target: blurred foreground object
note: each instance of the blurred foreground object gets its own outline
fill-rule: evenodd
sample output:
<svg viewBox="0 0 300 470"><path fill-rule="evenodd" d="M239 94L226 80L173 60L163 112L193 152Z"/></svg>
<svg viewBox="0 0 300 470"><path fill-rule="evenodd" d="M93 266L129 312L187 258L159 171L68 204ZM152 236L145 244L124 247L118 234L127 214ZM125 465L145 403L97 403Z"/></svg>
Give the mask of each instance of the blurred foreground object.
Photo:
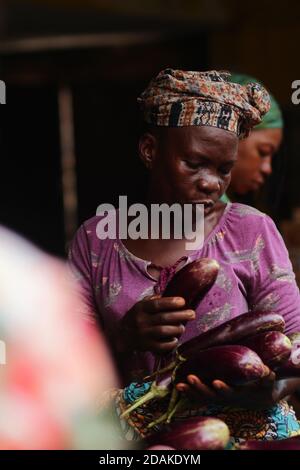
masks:
<svg viewBox="0 0 300 470"><path fill-rule="evenodd" d="M111 361L104 341L94 327L80 316L80 306L78 297L72 284L67 270L63 263L44 254L16 235L0 227L0 342L1 346L0 369L0 449L111 449L122 448L115 431L108 412L97 416L96 410L98 397L117 383Z"/></svg>

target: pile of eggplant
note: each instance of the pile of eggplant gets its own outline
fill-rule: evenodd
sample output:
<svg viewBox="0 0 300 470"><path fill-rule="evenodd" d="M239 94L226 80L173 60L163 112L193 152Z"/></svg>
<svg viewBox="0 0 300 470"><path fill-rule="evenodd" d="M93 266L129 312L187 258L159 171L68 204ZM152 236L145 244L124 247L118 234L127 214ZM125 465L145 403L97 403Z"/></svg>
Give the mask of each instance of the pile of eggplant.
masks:
<svg viewBox="0 0 300 470"><path fill-rule="evenodd" d="M154 443L173 447L177 449L225 449L229 439L229 433L226 424L217 419L199 417L171 423L172 418L181 408L184 399L175 387L178 382L186 381L186 377L190 374L198 375L202 381L209 384L214 380L219 379L232 386L244 386L258 381L270 373L270 369L275 372L277 378L292 377L300 377L300 333L293 334L290 338L284 334L285 324L283 317L275 312L250 311L195 337L179 346L166 367L155 372L153 376L147 378L148 381L153 380L149 391L127 408L122 417L124 417L140 406L154 399L169 397L169 403L166 410L159 418L149 425L149 429L158 424L164 424L162 431L153 435ZM186 300L186 308L196 309L203 298L213 285L218 275L220 265L214 260L205 258L194 261L177 272L165 289L164 296L181 296Z"/></svg>

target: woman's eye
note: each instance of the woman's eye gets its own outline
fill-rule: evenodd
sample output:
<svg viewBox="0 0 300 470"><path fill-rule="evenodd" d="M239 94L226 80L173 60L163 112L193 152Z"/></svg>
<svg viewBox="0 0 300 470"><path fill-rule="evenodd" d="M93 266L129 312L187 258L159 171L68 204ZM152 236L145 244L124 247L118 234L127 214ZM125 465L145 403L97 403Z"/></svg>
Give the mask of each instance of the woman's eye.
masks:
<svg viewBox="0 0 300 470"><path fill-rule="evenodd" d="M261 158L265 158L270 156L270 152L260 151L259 154Z"/></svg>
<svg viewBox="0 0 300 470"><path fill-rule="evenodd" d="M220 169L220 173L225 176L228 176L230 173L232 169L232 167L225 167L227 168L222 168Z"/></svg>
<svg viewBox="0 0 300 470"><path fill-rule="evenodd" d="M190 168L191 169L198 169L200 165L198 162L186 161L185 162L186 166Z"/></svg>
<svg viewBox="0 0 300 470"><path fill-rule="evenodd" d="M267 147L266 148L262 147L264 148L259 148L258 151L261 158L263 158L267 157L272 156L273 152L274 152L271 148Z"/></svg>

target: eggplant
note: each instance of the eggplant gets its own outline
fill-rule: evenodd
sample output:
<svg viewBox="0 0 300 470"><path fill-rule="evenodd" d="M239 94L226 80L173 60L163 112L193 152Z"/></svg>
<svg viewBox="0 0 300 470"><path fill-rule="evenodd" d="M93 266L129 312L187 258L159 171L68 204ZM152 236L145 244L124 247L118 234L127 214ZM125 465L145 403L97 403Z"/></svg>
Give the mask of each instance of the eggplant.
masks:
<svg viewBox="0 0 300 470"><path fill-rule="evenodd" d="M292 348L292 344L290 340L287 336L282 333L278 331L268 331L242 340L239 344L243 345L247 347L256 352L263 362L265 364L272 369L279 366L285 362L290 357Z"/></svg>
<svg viewBox="0 0 300 470"><path fill-rule="evenodd" d="M223 381L229 385L237 386L255 382L268 375L270 371L263 363L259 356L255 352L244 346L238 345L227 345L215 347L201 351L195 354L178 368L175 378L176 382L186 381L186 377L191 374L198 376L204 382L208 384L217 379Z"/></svg>
<svg viewBox="0 0 300 470"><path fill-rule="evenodd" d="M283 332L285 327L285 323L282 316L273 312L260 312L250 311L232 319L210 330L195 337L179 346L177 350L180 356L187 358L192 356L195 350L210 348L210 347L215 346L238 343L243 339L258 333L269 331L278 331Z"/></svg>
<svg viewBox="0 0 300 470"><path fill-rule="evenodd" d="M243 443L238 446L238 450L261 450L265 451L282 450L300 450L300 436L296 436L288 438L279 440L264 440L266 441L258 440L250 440Z"/></svg>
<svg viewBox="0 0 300 470"><path fill-rule="evenodd" d="M300 377L300 332L289 335L289 339L291 340L292 348L290 356L288 360L283 364L275 369L276 375L277 378Z"/></svg>
<svg viewBox="0 0 300 470"><path fill-rule="evenodd" d="M148 446L162 445L169 446L178 450L221 450L225 448L229 441L229 430L226 424L219 419L211 417L194 417L178 421L173 422L169 425L164 426L161 431L153 434L149 437L146 440Z"/></svg>
<svg viewBox="0 0 300 470"><path fill-rule="evenodd" d="M146 448L146 450L151 450L155 451L160 450L176 450L175 448L168 446L160 444L157 444Z"/></svg>
<svg viewBox="0 0 300 470"><path fill-rule="evenodd" d="M167 285L163 293L163 297L183 297L186 302L186 308L194 309L195 310L201 301L213 285L217 278L220 266L216 260L207 258L201 258L190 263L178 271Z"/></svg>
<svg viewBox="0 0 300 470"><path fill-rule="evenodd" d="M216 346L223 346L238 342L245 338L252 336L256 333L268 331L283 331L285 327L285 323L283 317L277 313L269 312L258 312L250 311L195 337L179 346L177 349L175 358L171 359L168 365L155 376L155 380L152 384L150 390L129 407L122 415L124 417L139 406L155 398L165 398L172 390L172 383L174 379L174 370L179 367L179 372L183 370L180 364L189 360L193 361L200 351ZM203 375L198 366L197 368L202 379ZM220 375L212 378L214 379L222 379ZM204 372L207 368L207 363L205 363ZM221 359L219 353L218 358L219 363ZM255 363L258 364L256 355ZM219 368L216 372L220 373ZM260 372L264 375L267 373Z"/></svg>
<svg viewBox="0 0 300 470"><path fill-rule="evenodd" d="M166 287L163 293L163 297L182 297L186 300L185 308L196 309L200 302L213 285L218 275L219 269L219 264L215 260L207 258L202 258L194 261L185 266L176 273ZM156 381L152 383L150 391L145 396L140 398L130 407L121 416L125 416L138 406L154 398L159 397L163 398L169 393L171 384L171 375L170 370L174 369L176 364L171 362L166 368L168 373L157 376L157 370L154 375ZM149 381L152 376L149 376L148 379Z"/></svg>
<svg viewBox="0 0 300 470"><path fill-rule="evenodd" d="M152 384L150 390L126 409L122 415L124 417L131 413L135 409L155 398L163 398L173 392L176 398L176 389L174 389L174 383L185 382L188 375L193 374L200 377L202 381L209 383L217 379L222 380L229 385L243 385L257 381L266 376L270 373L269 367L265 366L259 357L255 352L244 346L238 345L227 345L212 348L205 350L195 350L193 355L189 359L178 364L175 369L173 368L159 373L156 379ZM173 415L173 404L166 414L166 419Z"/></svg>

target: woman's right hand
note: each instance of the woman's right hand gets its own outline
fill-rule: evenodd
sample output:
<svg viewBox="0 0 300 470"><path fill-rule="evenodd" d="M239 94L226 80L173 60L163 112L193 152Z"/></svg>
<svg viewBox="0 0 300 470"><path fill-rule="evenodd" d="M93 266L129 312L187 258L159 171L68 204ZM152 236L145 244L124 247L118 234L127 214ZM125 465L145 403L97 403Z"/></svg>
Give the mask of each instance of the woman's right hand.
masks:
<svg viewBox="0 0 300 470"><path fill-rule="evenodd" d="M126 345L126 350L132 350L149 351L156 354L164 354L172 351L177 347L179 337L184 333L185 329L184 325L187 321L195 319L195 314L194 310L184 309L185 301L182 297L168 297L152 296L145 298L134 305L125 315L121 321L120 327L120 332Z"/></svg>

